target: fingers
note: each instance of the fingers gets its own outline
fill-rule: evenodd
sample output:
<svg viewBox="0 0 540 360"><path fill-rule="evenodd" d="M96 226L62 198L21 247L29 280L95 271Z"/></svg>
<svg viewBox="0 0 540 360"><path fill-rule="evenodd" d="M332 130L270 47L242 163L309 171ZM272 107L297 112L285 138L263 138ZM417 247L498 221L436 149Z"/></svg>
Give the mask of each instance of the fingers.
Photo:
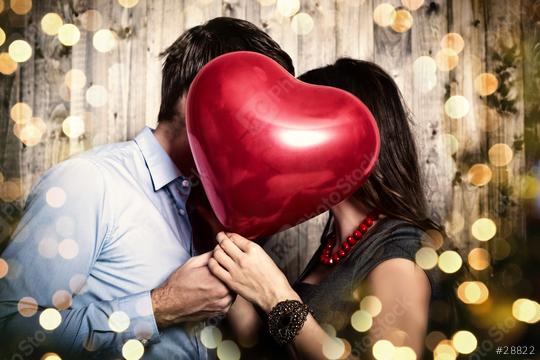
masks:
<svg viewBox="0 0 540 360"><path fill-rule="evenodd" d="M251 241L238 234L234 233L228 233L226 234L233 243L240 249L244 252L248 252L252 246L253 244Z"/></svg>
<svg viewBox="0 0 540 360"><path fill-rule="evenodd" d="M232 280L231 276L226 269L221 266L218 262L218 261L213 258L210 258L208 262L208 267L211 273L220 280L227 284L229 284Z"/></svg>
<svg viewBox="0 0 540 360"><path fill-rule="evenodd" d="M213 251L210 251L197 256L195 256L189 259L190 265L194 267L206 266L207 265L209 260L213 255Z"/></svg>
<svg viewBox="0 0 540 360"><path fill-rule="evenodd" d="M214 250L214 252L213 259L214 259L225 269L229 272L237 265L235 263L227 253L218 245Z"/></svg>
<svg viewBox="0 0 540 360"><path fill-rule="evenodd" d="M237 262L244 253L240 249L224 232L219 232L221 233L218 233L216 238L219 244L219 245L230 258L236 262Z"/></svg>

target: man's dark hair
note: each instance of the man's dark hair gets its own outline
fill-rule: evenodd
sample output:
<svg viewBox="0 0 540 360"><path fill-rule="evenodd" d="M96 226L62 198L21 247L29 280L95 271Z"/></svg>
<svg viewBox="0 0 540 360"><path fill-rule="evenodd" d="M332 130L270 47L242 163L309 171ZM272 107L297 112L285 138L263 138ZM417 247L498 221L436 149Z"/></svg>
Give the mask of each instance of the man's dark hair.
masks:
<svg viewBox="0 0 540 360"><path fill-rule="evenodd" d="M252 51L268 56L280 64L290 73L294 76L294 67L290 56L266 33L248 21L226 17L219 17L211 20L205 24L191 28L185 32L169 47L160 55L165 59L162 72L162 97L158 120L163 121L171 120L176 113L175 106L179 98L187 92L191 83L200 69L212 59L229 52L240 51Z"/></svg>

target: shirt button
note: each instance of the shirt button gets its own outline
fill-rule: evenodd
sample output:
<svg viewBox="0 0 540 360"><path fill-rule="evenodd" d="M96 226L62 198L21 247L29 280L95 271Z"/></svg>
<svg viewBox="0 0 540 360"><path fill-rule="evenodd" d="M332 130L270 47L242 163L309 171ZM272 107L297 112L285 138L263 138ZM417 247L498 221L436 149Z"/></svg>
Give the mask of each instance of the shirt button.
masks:
<svg viewBox="0 0 540 360"><path fill-rule="evenodd" d="M189 180L186 179L182 181L182 186L186 188L189 187L190 183Z"/></svg>
<svg viewBox="0 0 540 360"><path fill-rule="evenodd" d="M184 209L180 209L179 211L182 216L185 215L185 210Z"/></svg>

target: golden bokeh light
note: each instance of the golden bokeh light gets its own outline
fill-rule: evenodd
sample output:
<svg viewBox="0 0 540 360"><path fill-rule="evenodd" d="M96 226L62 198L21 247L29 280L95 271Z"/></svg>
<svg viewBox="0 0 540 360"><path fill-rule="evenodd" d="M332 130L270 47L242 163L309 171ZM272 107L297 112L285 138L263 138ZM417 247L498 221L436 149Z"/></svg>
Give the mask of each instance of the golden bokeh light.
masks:
<svg viewBox="0 0 540 360"><path fill-rule="evenodd" d="M468 170L467 174L468 182L477 187L484 186L490 182L492 178L492 172L489 166L482 164L475 164Z"/></svg>
<svg viewBox="0 0 540 360"><path fill-rule="evenodd" d="M403 33L409 30L413 25L413 19L412 15L408 10L404 9L400 9L395 12L394 20L391 25L391 28L395 31L401 33Z"/></svg>
<svg viewBox="0 0 540 360"><path fill-rule="evenodd" d="M458 354L457 353L455 349L454 349L451 341L446 339L443 339L438 343L433 352L434 358L436 360L445 360L456 359Z"/></svg>
<svg viewBox="0 0 540 360"><path fill-rule="evenodd" d="M131 8L135 6L139 3L139 0L118 0L118 2L122 7L127 8Z"/></svg>
<svg viewBox="0 0 540 360"><path fill-rule="evenodd" d="M9 55L15 62L20 63L25 62L31 58L32 54L32 48L29 43L24 40L14 40L9 46L8 51Z"/></svg>
<svg viewBox="0 0 540 360"><path fill-rule="evenodd" d="M277 0L276 7L277 12L283 16L286 17L291 17L297 13L300 9L300 1L298 0Z"/></svg>
<svg viewBox="0 0 540 360"><path fill-rule="evenodd" d="M459 353L464 354L469 354L473 352L477 347L478 342L474 334L469 331L462 330L455 333L452 337L452 345Z"/></svg>
<svg viewBox="0 0 540 360"><path fill-rule="evenodd" d="M76 69L70 69L65 75L64 80L64 84L72 90L79 90L83 88L86 84L87 79L85 74L82 70Z"/></svg>
<svg viewBox="0 0 540 360"><path fill-rule="evenodd" d="M513 152L509 145L502 143L493 145L488 152L489 161L495 166L500 167L508 165L512 161L513 157Z"/></svg>
<svg viewBox="0 0 540 360"><path fill-rule="evenodd" d="M393 24L396 17L396 10L391 4L387 3L382 3L375 8L373 14L373 19L376 24L382 27L387 27Z"/></svg>
<svg viewBox="0 0 540 360"><path fill-rule="evenodd" d="M380 360L385 360L394 358L395 353L396 349L395 347L390 341L382 339L383 340L380 340L376 341L372 348L372 353L375 359Z"/></svg>
<svg viewBox="0 0 540 360"><path fill-rule="evenodd" d="M291 21L291 27L293 32L298 35L307 35L313 30L314 24L313 18L309 14L301 12L294 15Z"/></svg>
<svg viewBox="0 0 540 360"><path fill-rule="evenodd" d="M138 340L136 339L129 339L122 347L122 356L127 360L137 360L143 357L144 353L144 347L142 343Z"/></svg>
<svg viewBox="0 0 540 360"><path fill-rule="evenodd" d="M323 355L328 359L340 359L344 355L346 350L345 345L342 339L335 337L329 337L322 345Z"/></svg>
<svg viewBox="0 0 540 360"><path fill-rule="evenodd" d="M58 38L61 43L66 46L72 46L78 43L80 39L80 32L78 28L74 25L72 24L63 24L58 30Z"/></svg>
<svg viewBox="0 0 540 360"><path fill-rule="evenodd" d="M458 95L454 95L449 98L445 103L444 108L445 112L450 118L457 119L461 118L465 116L469 113L470 107L469 101L464 96Z"/></svg>
<svg viewBox="0 0 540 360"><path fill-rule="evenodd" d="M514 318L520 321L532 324L537 323L540 319L540 306L538 302L525 298L521 298L514 301L512 305L512 314Z"/></svg>
<svg viewBox="0 0 540 360"><path fill-rule="evenodd" d="M80 17L80 21L82 28L88 31L92 32L97 30L101 28L102 24L102 16L100 12L96 10L92 9L85 11Z"/></svg>
<svg viewBox="0 0 540 360"><path fill-rule="evenodd" d="M58 290L53 294L52 298L52 302L55 307L59 310L64 310L68 308L72 305L72 297L71 295L68 291L64 290Z"/></svg>
<svg viewBox="0 0 540 360"><path fill-rule="evenodd" d="M6 34L2 28L0 28L0 46L3 45L6 39Z"/></svg>
<svg viewBox="0 0 540 360"><path fill-rule="evenodd" d="M364 310L358 310L353 313L353 314L350 321L352 326L356 331L360 332L364 332L368 331L371 327L373 323L373 319L371 314L368 311Z"/></svg>
<svg viewBox="0 0 540 360"><path fill-rule="evenodd" d="M21 102L17 102L19 103L14 104L10 110L10 116L13 121L18 124L24 124L30 121L33 113L31 108L27 103Z"/></svg>
<svg viewBox="0 0 540 360"><path fill-rule="evenodd" d="M17 136L24 145L29 146L34 146L38 144L41 140L43 135L43 131L32 123L23 125L20 129L20 133L16 134ZM16 124L16 126L18 125L20 124Z"/></svg>
<svg viewBox="0 0 540 360"><path fill-rule="evenodd" d="M477 240L482 241L487 241L491 239L496 235L497 227L494 221L488 218L480 218L475 221L471 227L471 233Z"/></svg>
<svg viewBox="0 0 540 360"><path fill-rule="evenodd" d="M433 74L435 73L437 69L437 65L435 61L432 57L428 56L421 56L416 59L415 60L413 64L413 69L414 73L421 76L427 74Z"/></svg>
<svg viewBox="0 0 540 360"><path fill-rule="evenodd" d="M123 332L129 328L130 323L130 319L128 315L124 312L122 311L114 311L110 316L108 321L109 327L109 328L115 332L119 333Z"/></svg>
<svg viewBox="0 0 540 360"><path fill-rule="evenodd" d="M57 187L51 187L46 193L46 200L49 206L56 208L63 206L66 200L66 195L65 191L61 188Z"/></svg>
<svg viewBox="0 0 540 360"><path fill-rule="evenodd" d="M9 269L9 265L5 259L0 258L0 279L5 278L8 273Z"/></svg>
<svg viewBox="0 0 540 360"><path fill-rule="evenodd" d="M439 70L444 71L449 71L457 67L459 63L459 57L457 53L453 49L447 48L443 48L436 53L435 57L435 61Z"/></svg>
<svg viewBox="0 0 540 360"><path fill-rule="evenodd" d="M24 297L19 300L18 305L18 311L22 317L31 317L36 314L36 313L38 309L38 304L36 300L34 298L30 297Z"/></svg>
<svg viewBox="0 0 540 360"><path fill-rule="evenodd" d="M445 49L443 48L451 49L457 54L459 54L463 49L465 44L464 40L460 34L456 33L449 33L445 35L444 35L440 42L441 48Z"/></svg>
<svg viewBox="0 0 540 360"><path fill-rule="evenodd" d="M58 252L61 257L67 260L70 260L78 256L79 250L79 246L75 240L71 239L63 239L58 245Z"/></svg>
<svg viewBox="0 0 540 360"><path fill-rule="evenodd" d="M58 354L50 352L46 352L40 359L41 360L62 360L60 356Z"/></svg>
<svg viewBox="0 0 540 360"><path fill-rule="evenodd" d="M424 4L424 0L401 0L401 3L410 10L413 11L418 9Z"/></svg>
<svg viewBox="0 0 540 360"><path fill-rule="evenodd" d="M10 75L14 73L17 69L18 65L10 56L7 52L4 52L0 53L0 72L4 75Z"/></svg>
<svg viewBox="0 0 540 360"><path fill-rule="evenodd" d="M529 200L534 199L540 196L540 181L536 177L528 175L518 177L517 183L519 184L519 194L520 198Z"/></svg>
<svg viewBox="0 0 540 360"><path fill-rule="evenodd" d="M19 15L24 15L28 13L29 13L32 8L32 1L30 0L11 0L10 3L10 7L13 12Z"/></svg>
<svg viewBox="0 0 540 360"><path fill-rule="evenodd" d="M76 139L85 133L85 126L84 119L79 116L70 116L64 120L62 124L62 129L65 135L72 139Z"/></svg>
<svg viewBox="0 0 540 360"><path fill-rule="evenodd" d="M378 297L373 295L368 295L363 298L360 303L360 309L366 311L373 317L377 316L381 311L382 309L382 304Z"/></svg>
<svg viewBox="0 0 540 360"><path fill-rule="evenodd" d="M480 248L474 248L469 252L468 257L468 262L470 266L474 269L479 271L484 270L489 267L490 263L490 257L489 253L486 249Z"/></svg>
<svg viewBox="0 0 540 360"><path fill-rule="evenodd" d="M55 13L46 13L48 14L44 15L41 21L41 27L44 33L52 36L57 35L60 28L63 24L63 21L59 14Z"/></svg>
<svg viewBox="0 0 540 360"><path fill-rule="evenodd" d="M10 180L6 181L2 184L0 184L0 198L1 198L5 201L9 202L14 201L21 197L22 195L22 189L19 181L17 180Z"/></svg>
<svg viewBox="0 0 540 360"><path fill-rule="evenodd" d="M234 341L230 340L225 340L220 343L217 348L217 355L220 360L238 360L241 358L241 354L240 350L238 346Z"/></svg>
<svg viewBox="0 0 540 360"><path fill-rule="evenodd" d="M402 360L416 360L417 356L415 352L412 348L405 346L399 346L395 348L395 352L393 358L391 359Z"/></svg>
<svg viewBox="0 0 540 360"><path fill-rule="evenodd" d="M475 304L475 305L484 303L489 297L489 290L483 282L479 281L465 281L458 286L457 293L458 298L465 304Z"/></svg>
<svg viewBox="0 0 540 360"><path fill-rule="evenodd" d="M222 339L222 334L221 330L217 327L212 325L208 325L202 330L200 335L202 344L209 349L215 349L221 343Z"/></svg>
<svg viewBox="0 0 540 360"><path fill-rule="evenodd" d="M106 29L101 29L94 34L92 42L95 49L100 52L105 53L110 51L116 48L118 44L118 41L116 33L110 30Z"/></svg>
<svg viewBox="0 0 540 360"><path fill-rule="evenodd" d="M427 236L422 237L423 243L428 246L432 247L433 249L438 250L443 245L444 241L444 240L443 236L441 232L435 229L429 229L425 232Z"/></svg>
<svg viewBox="0 0 540 360"><path fill-rule="evenodd" d="M446 273L454 273L458 271L461 267L462 263L462 259L460 255L455 251L451 250L447 250L440 254L438 261L438 265L441 270Z"/></svg>
<svg viewBox="0 0 540 360"><path fill-rule="evenodd" d="M42 327L43 328L50 331L56 329L61 323L62 319L61 315L59 311L53 308L47 308L40 314L39 318L39 322Z"/></svg>
<svg viewBox="0 0 540 360"><path fill-rule="evenodd" d="M438 260L438 255L433 247L422 247L416 252L415 259L417 265L423 269L428 270L433 268L437 266Z"/></svg>
<svg viewBox="0 0 540 360"><path fill-rule="evenodd" d="M108 93L106 88L100 85L93 85L87 89L86 94L86 99L89 104L93 107L99 107L103 106L107 103Z"/></svg>
<svg viewBox="0 0 540 360"><path fill-rule="evenodd" d="M445 334L439 331L432 331L426 336L425 340L425 344L428 349L433 352L436 347L441 341L446 339L446 338Z"/></svg>
<svg viewBox="0 0 540 360"><path fill-rule="evenodd" d="M481 96L487 96L493 94L497 89L499 84L498 80L496 76L490 73L482 73L477 76L474 80L474 86L477 93Z"/></svg>
<svg viewBox="0 0 540 360"><path fill-rule="evenodd" d="M449 155L453 155L456 154L459 148L459 142L457 138L454 135L450 134L443 134L443 141L446 150Z"/></svg>

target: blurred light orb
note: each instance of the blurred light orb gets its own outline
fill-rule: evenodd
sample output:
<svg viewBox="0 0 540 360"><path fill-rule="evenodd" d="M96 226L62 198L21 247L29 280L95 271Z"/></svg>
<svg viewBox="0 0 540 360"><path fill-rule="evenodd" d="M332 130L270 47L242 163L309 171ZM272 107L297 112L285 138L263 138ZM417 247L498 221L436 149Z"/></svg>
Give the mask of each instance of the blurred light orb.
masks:
<svg viewBox="0 0 540 360"><path fill-rule="evenodd" d="M144 353L144 346L139 340L135 339L129 339L122 347L122 356L127 360L137 360L143 357Z"/></svg>
<svg viewBox="0 0 540 360"><path fill-rule="evenodd" d="M25 62L31 58L32 54L32 48L29 43L24 40L15 40L9 45L8 52L10 56L15 62L20 63Z"/></svg>
<svg viewBox="0 0 540 360"><path fill-rule="evenodd" d="M218 327L211 325L204 327L200 334L201 341L204 346L209 349L215 349L221 343L222 339L222 332Z"/></svg>
<svg viewBox="0 0 540 360"><path fill-rule="evenodd" d="M536 177L528 175L523 175L525 176L520 176L518 181L520 190L519 194L522 199L534 199L540 196L540 182Z"/></svg>
<svg viewBox="0 0 540 360"><path fill-rule="evenodd" d="M70 116L64 120L62 124L62 128L65 135L72 139L76 139L85 133L85 126L83 118L79 116Z"/></svg>
<svg viewBox="0 0 540 360"><path fill-rule="evenodd" d="M414 350L411 348L407 346L399 346L395 348L395 351L393 359L406 360L416 360L417 356Z"/></svg>
<svg viewBox="0 0 540 360"><path fill-rule="evenodd" d="M465 281L458 286L457 293L458 297L463 303L468 304L475 304L475 305L484 303L489 297L489 290L483 282L479 281Z"/></svg>
<svg viewBox="0 0 540 360"><path fill-rule="evenodd" d="M468 257L468 262L470 266L474 269L479 271L484 270L489 267L490 263L490 257L489 253L486 249L480 248L474 248L469 252Z"/></svg>
<svg viewBox="0 0 540 360"><path fill-rule="evenodd" d="M63 24L58 30L58 36L59 40L63 45L68 46L72 46L78 43L80 39L80 32L79 30L75 25L71 24Z"/></svg>
<svg viewBox="0 0 540 360"><path fill-rule="evenodd" d="M0 0L0 13L2 13L4 11L5 7L4 0Z"/></svg>
<svg viewBox="0 0 540 360"><path fill-rule="evenodd" d="M89 104L93 107L100 107L106 104L107 102L108 93L106 88L100 85L94 85L89 88L88 89L86 93L86 99Z"/></svg>
<svg viewBox="0 0 540 360"><path fill-rule="evenodd" d="M342 358L345 353L346 349L345 344L341 338L335 337L331 337L325 341L322 346L323 355L328 359L332 359L333 360Z"/></svg>
<svg viewBox="0 0 540 360"><path fill-rule="evenodd" d="M21 316L26 317L32 317L37 312L38 308L38 304L36 300L34 298L30 297L22 297L18 302L18 311Z"/></svg>
<svg viewBox="0 0 540 360"><path fill-rule="evenodd" d="M391 25L392 29L397 32L402 33L409 31L413 24L413 19L412 15L408 10L404 9L400 9L395 12L394 20Z"/></svg>
<svg viewBox="0 0 540 360"><path fill-rule="evenodd" d="M72 90L79 90L83 88L86 84L87 79L85 74L82 70L76 69L71 69L65 74L64 81L65 85L71 89Z"/></svg>
<svg viewBox="0 0 540 360"><path fill-rule="evenodd" d="M124 312L122 311L115 311L109 316L108 325L109 323L109 328L115 332L119 333L123 332L128 329L128 328L130 324L130 319L128 315Z"/></svg>
<svg viewBox="0 0 540 360"><path fill-rule="evenodd" d="M443 48L436 53L435 58L436 63L439 70L444 71L449 71L455 68L459 63L459 57L457 53L453 49L447 48Z"/></svg>
<svg viewBox="0 0 540 360"><path fill-rule="evenodd" d="M6 39L6 34L2 28L0 28L0 46L3 45Z"/></svg>
<svg viewBox="0 0 540 360"><path fill-rule="evenodd" d="M437 67L437 65L435 61L432 57L428 56L420 56L414 61L413 66L413 71L414 73L419 75L432 74L436 73Z"/></svg>
<svg viewBox="0 0 540 360"><path fill-rule="evenodd" d="M39 242L38 247L38 251L40 255L46 258L53 258L57 255L58 251L58 245L55 239L49 237L45 237Z"/></svg>
<svg viewBox="0 0 540 360"><path fill-rule="evenodd" d="M481 96L487 96L493 94L497 89L499 84L496 76L490 73L483 73L479 75L474 79L474 86L477 93Z"/></svg>
<svg viewBox="0 0 540 360"><path fill-rule="evenodd" d="M102 22L102 16L100 12L96 10L90 9L81 14L80 19L81 26L86 30L92 32L97 30L101 28Z"/></svg>
<svg viewBox="0 0 540 360"><path fill-rule="evenodd" d="M135 6L139 3L139 0L118 0L118 2L122 7L127 8L131 8Z"/></svg>
<svg viewBox="0 0 540 360"><path fill-rule="evenodd" d="M364 332L368 331L371 327L373 323L372 315L367 311L365 310L358 310L353 313L353 314L350 321L352 326L356 331L360 332Z"/></svg>
<svg viewBox="0 0 540 360"><path fill-rule="evenodd" d="M517 320L528 323L535 323L539 321L540 317L540 305L535 301L525 298L521 298L514 301L512 305L512 314Z"/></svg>
<svg viewBox="0 0 540 360"><path fill-rule="evenodd" d="M11 109L10 112L10 116L13 121L18 124L23 124L27 123L31 120L32 116L32 110L30 106L26 103L22 102L17 102L19 103L14 104Z"/></svg>
<svg viewBox="0 0 540 360"><path fill-rule="evenodd" d="M17 69L18 65L10 56L7 52L4 52L0 53L0 72L4 75L10 75L14 73Z"/></svg>
<svg viewBox="0 0 540 360"><path fill-rule="evenodd" d="M462 259L460 255L455 251L451 250L447 250L440 254L438 261L438 265L441 270L446 273L455 273L461 268L462 264Z"/></svg>
<svg viewBox="0 0 540 360"><path fill-rule="evenodd" d="M360 303L360 309L363 310L367 311L373 317L377 316L381 311L382 309L382 304L378 297L373 295L368 295L363 298Z"/></svg>
<svg viewBox="0 0 540 360"><path fill-rule="evenodd" d="M454 95L449 98L445 103L444 108L445 112L450 118L457 119L461 118L465 116L469 113L470 107L469 101L464 96L458 95Z"/></svg>
<svg viewBox="0 0 540 360"><path fill-rule="evenodd" d="M300 9L300 1L298 0L277 0L276 9L278 13L285 17L290 17L296 14Z"/></svg>
<svg viewBox="0 0 540 360"><path fill-rule="evenodd" d="M410 10L413 11L418 9L424 4L424 0L401 0L401 3Z"/></svg>
<svg viewBox="0 0 540 360"><path fill-rule="evenodd" d="M451 49L457 54L459 54L463 49L465 44L464 40L460 34L456 33L449 33L445 35L444 35L440 43L442 49L446 48Z"/></svg>
<svg viewBox="0 0 540 360"><path fill-rule="evenodd" d="M92 42L95 49L100 52L105 53L110 51L116 48L118 44L116 33L110 30L106 29L101 29L94 34Z"/></svg>
<svg viewBox="0 0 540 360"><path fill-rule="evenodd" d="M70 307L72 303L72 297L70 293L68 291L64 290L58 290L53 294L52 298L52 302L55 307L59 310L64 310Z"/></svg>
<svg viewBox="0 0 540 360"><path fill-rule="evenodd" d="M495 236L497 229L496 225L494 221L488 218L479 218L472 224L471 229L472 234L477 240L482 241L487 241L491 239Z"/></svg>
<svg viewBox="0 0 540 360"><path fill-rule="evenodd" d="M38 144L41 140L43 133L38 127L32 124L27 124L22 127L22 128L18 137L24 145L29 146L34 146Z"/></svg>
<svg viewBox="0 0 540 360"><path fill-rule="evenodd" d="M84 292L86 283L87 281L87 277L83 274L75 274L70 278L69 283L70 290L75 294L82 293Z"/></svg>
<svg viewBox="0 0 540 360"><path fill-rule="evenodd" d="M41 27L44 33L52 36L57 35L60 28L63 24L63 21L59 14L55 13L46 13L48 14L44 15L41 21Z"/></svg>
<svg viewBox="0 0 540 360"><path fill-rule="evenodd" d="M291 26L294 33L298 35L307 35L313 30L314 24L313 18L309 14L301 12L294 15L291 21Z"/></svg>
<svg viewBox="0 0 540 360"><path fill-rule="evenodd" d="M64 205L64 204L66 200L66 194L65 192L62 188L58 187L51 187L46 193L46 201L48 205L54 208L58 208Z"/></svg>
<svg viewBox="0 0 540 360"><path fill-rule="evenodd" d="M7 261L1 258L0 259L0 279L4 278L8 273L9 269L9 265L8 265Z"/></svg>
<svg viewBox="0 0 540 360"><path fill-rule="evenodd" d="M445 334L439 331L432 331L426 336L425 340L425 344L428 349L433 352L435 348L441 341L446 339L446 338Z"/></svg>
<svg viewBox="0 0 540 360"><path fill-rule="evenodd" d="M459 148L459 142L455 136L451 134L443 134L443 142L445 146L446 150L449 155L453 155L456 154Z"/></svg>
<svg viewBox="0 0 540 360"><path fill-rule="evenodd" d="M220 343L217 347L217 355L220 360L239 360L241 356L241 354L240 350L238 346L234 341L230 340L225 340Z"/></svg>
<svg viewBox="0 0 540 360"><path fill-rule="evenodd" d="M427 236L428 237L424 239L427 240L426 245L431 246L434 250L438 250L443 245L444 241L443 235L438 230L434 229L429 229L425 232Z"/></svg>
<svg viewBox="0 0 540 360"><path fill-rule="evenodd" d="M513 152L511 148L507 144L503 143L493 145L488 152L488 156L490 161L494 166L501 167L508 165L512 160L513 156Z"/></svg>
<svg viewBox="0 0 540 360"><path fill-rule="evenodd" d="M61 257L67 260L70 260L78 256L79 251L79 247L76 241L72 239L63 239L58 245L58 252Z"/></svg>
<svg viewBox="0 0 540 360"><path fill-rule="evenodd" d="M39 322L42 327L43 328L50 331L56 329L60 324L62 320L62 319L61 315L59 311L53 308L47 308L40 314L39 318Z"/></svg>
<svg viewBox="0 0 540 360"><path fill-rule="evenodd" d="M482 164L475 164L469 169L467 174L468 180L472 185L479 187L487 185L491 181L492 177L492 172L489 166Z"/></svg>
<svg viewBox="0 0 540 360"><path fill-rule="evenodd" d="M464 354L469 354L473 352L477 347L478 342L474 334L469 331L462 330L455 333L452 338L452 345L459 353Z"/></svg>
<svg viewBox="0 0 540 360"><path fill-rule="evenodd" d="M185 26L186 28L190 28L203 24L205 20L205 17L203 11L198 7L190 5L189 5L184 8L184 14Z"/></svg>
<svg viewBox="0 0 540 360"><path fill-rule="evenodd" d="M62 360L60 356L58 354L50 352L47 352L42 356L40 360Z"/></svg>
<svg viewBox="0 0 540 360"><path fill-rule="evenodd" d="M422 247L416 252L415 259L417 265L423 269L428 270L433 268L437 266L438 260L438 255L435 250L431 247Z"/></svg>
<svg viewBox="0 0 540 360"><path fill-rule="evenodd" d="M28 13L32 8L32 1L30 0L11 0L10 3L10 7L13 12L19 15L24 15Z"/></svg>
<svg viewBox="0 0 540 360"><path fill-rule="evenodd" d="M375 359L380 360L384 360L393 359L395 354L396 350L394 346L390 341L386 340L379 340L373 345L372 349L372 353Z"/></svg>
<svg viewBox="0 0 540 360"><path fill-rule="evenodd" d="M375 8L373 14L373 19L376 24L382 27L387 27L393 24L397 14L395 8L391 4L387 3L382 3Z"/></svg>

